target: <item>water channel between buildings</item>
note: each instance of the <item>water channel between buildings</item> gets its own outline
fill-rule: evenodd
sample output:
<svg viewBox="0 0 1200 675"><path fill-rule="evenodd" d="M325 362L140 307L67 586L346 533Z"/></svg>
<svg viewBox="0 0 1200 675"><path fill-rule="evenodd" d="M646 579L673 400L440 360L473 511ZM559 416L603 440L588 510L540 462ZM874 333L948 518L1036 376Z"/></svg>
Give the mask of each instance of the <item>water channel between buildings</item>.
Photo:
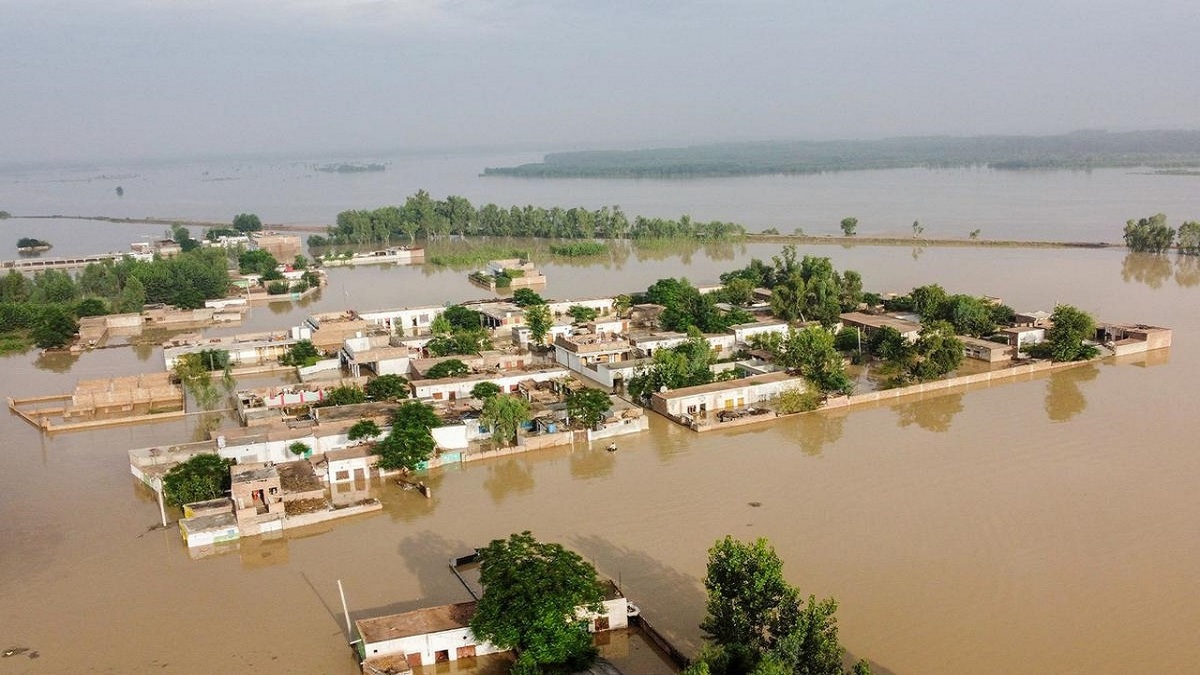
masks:
<svg viewBox="0 0 1200 675"><path fill-rule="evenodd" d="M336 580L342 578L353 616L401 611L465 599L445 562L475 545L524 529L577 550L615 579L660 629L690 653L699 647L706 549L723 534L771 539L801 592L838 598L841 636L854 655L871 658L879 674L1186 672L1200 661L1200 506L1200 460L1192 428L1200 369L1199 275L1193 265L1112 250L916 249L823 246L801 251L830 256L838 269L858 269L868 290L899 291L935 281L953 292L997 295L1020 311L1072 303L1103 319L1159 324L1175 329L1172 351L1122 363L1105 362L1024 381L846 411L797 417L770 425L697 435L654 416L649 434L622 439L618 453L580 446L482 462L431 474L432 501L390 486L378 489L384 512L298 531L278 540L243 539L234 552L193 561L174 528L159 531L157 502L129 475L126 449L193 439L203 432L200 420L42 436L14 415L0 419L0 647L27 646L41 655L0 660L0 672L357 672L346 644ZM330 285L308 307L258 307L237 333L294 325L309 311L441 303L481 296L460 271L396 267L330 270ZM575 297L640 289L662 276L685 276L699 284L780 247L740 244L719 252L644 256L605 266L544 265L550 297ZM161 349L105 349L74 357L7 356L0 362L8 395L28 396L69 391L79 379L161 370Z"/></svg>

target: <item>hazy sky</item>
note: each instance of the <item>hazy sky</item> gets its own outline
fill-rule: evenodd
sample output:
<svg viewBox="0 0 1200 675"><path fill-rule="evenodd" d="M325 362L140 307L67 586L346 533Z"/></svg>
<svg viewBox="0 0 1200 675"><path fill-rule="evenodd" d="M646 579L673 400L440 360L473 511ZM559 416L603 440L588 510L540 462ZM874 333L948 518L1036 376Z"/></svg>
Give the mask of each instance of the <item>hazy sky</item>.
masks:
<svg viewBox="0 0 1200 675"><path fill-rule="evenodd" d="M827 1L515 0L0 0L0 163L258 153L387 153L414 147L527 145L542 149L784 138L862 138L904 134L1053 133L1082 129L1200 128L1200 11L1194 1L1018 0Z"/></svg>

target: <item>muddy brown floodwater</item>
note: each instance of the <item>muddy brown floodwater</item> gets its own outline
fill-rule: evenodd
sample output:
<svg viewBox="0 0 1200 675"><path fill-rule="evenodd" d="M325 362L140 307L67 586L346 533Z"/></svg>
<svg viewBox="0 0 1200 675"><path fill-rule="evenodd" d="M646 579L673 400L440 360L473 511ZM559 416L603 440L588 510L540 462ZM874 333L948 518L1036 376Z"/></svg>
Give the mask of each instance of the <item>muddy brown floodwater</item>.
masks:
<svg viewBox="0 0 1200 675"><path fill-rule="evenodd" d="M650 433L621 440L618 453L580 446L491 461L431 474L432 501L390 486L380 487L384 512L268 540L244 540L235 552L193 561L175 529L160 530L154 496L129 477L125 450L188 438L199 432L196 421L43 437L16 417L0 419L0 648L22 645L41 654L0 660L0 673L179 672L353 673L335 581L342 578L353 615L400 611L464 598L445 561L475 545L523 529L574 548L619 582L652 620L689 652L699 646L706 550L720 536L769 537L801 592L838 598L841 636L855 657L869 657L881 674L1188 672L1200 661L1200 458L1194 433L1200 364L1196 277L1188 267L1113 251L822 249L814 252L863 272L868 289L900 290L935 281L956 292L998 295L1018 309L1050 309L1056 301L1072 303L1102 318L1168 325L1176 330L1173 351L1120 363L1106 362L1028 380L828 415L815 413L768 426L697 435L655 418ZM669 274L711 283L719 272L778 251L773 247L742 247L727 260L635 260L619 268L551 267L547 295L565 297L634 289ZM399 269L337 270L318 305L372 307L458 300L480 294L455 277ZM103 350L62 362L18 354L0 362L8 395L66 392L79 378L162 369L159 351ZM295 323L304 312L256 309L250 324L274 328Z"/></svg>

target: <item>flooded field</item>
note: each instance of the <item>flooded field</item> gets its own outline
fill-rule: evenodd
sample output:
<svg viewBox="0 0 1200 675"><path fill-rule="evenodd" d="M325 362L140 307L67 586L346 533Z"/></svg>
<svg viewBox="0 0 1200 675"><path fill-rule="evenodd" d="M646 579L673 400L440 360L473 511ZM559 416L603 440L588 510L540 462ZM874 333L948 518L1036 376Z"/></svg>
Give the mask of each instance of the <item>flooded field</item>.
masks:
<svg viewBox="0 0 1200 675"><path fill-rule="evenodd" d="M820 247L809 251L862 272L868 289L899 291L935 281L953 292L998 295L1021 311L1069 301L1103 319L1139 321L1175 328L1175 346L1169 354L1071 369L1040 378L832 414L812 414L766 426L697 435L654 417L650 433L623 440L617 453L581 446L483 462L429 475L435 499L377 484L384 511L267 540L246 540L230 553L193 560L174 528L158 529L158 503L128 473L126 449L199 438L202 420L44 436L13 415L0 420L0 647L23 646L39 652L0 660L0 672L213 672L354 673L335 582L343 580L352 616L365 616L466 599L445 561L491 539L524 529L577 550L616 580L652 621L688 652L699 647L706 548L723 535L771 538L801 592L839 598L841 635L855 657L869 657L880 674L1187 672L1200 658L1200 593L1195 562L1200 559L1200 459L1191 427L1200 365L1198 292L1188 265L1113 251L977 250ZM255 308L243 331L293 326L307 311L439 303L480 296L460 272L401 267L331 270L331 285L308 307ZM593 267L545 265L549 297L572 297L643 288L660 276L685 276L699 284L778 247L745 245L715 260L700 252ZM101 350L76 357L9 356L0 361L8 395L28 396L70 391L77 380L163 369L160 349Z"/></svg>

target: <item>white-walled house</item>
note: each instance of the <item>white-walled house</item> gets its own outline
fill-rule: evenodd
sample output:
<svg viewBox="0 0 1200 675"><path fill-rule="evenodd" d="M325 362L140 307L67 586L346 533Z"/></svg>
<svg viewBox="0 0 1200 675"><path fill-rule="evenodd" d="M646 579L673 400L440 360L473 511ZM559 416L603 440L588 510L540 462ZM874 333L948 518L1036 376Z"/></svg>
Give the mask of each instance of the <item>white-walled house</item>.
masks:
<svg viewBox="0 0 1200 675"><path fill-rule="evenodd" d="M479 373L457 378L447 378L416 380L409 382L414 397L421 400L450 401L465 398L470 398L472 389L481 382L491 382L500 387L503 393L517 393L519 383L526 380L537 382L544 382L569 377L569 371L561 367L548 367L534 370L521 370L498 373Z"/></svg>
<svg viewBox="0 0 1200 675"><path fill-rule="evenodd" d="M613 313L615 305L615 297L591 297L572 300L549 300L545 303L553 316L560 316L565 315L572 306L581 306L596 310L602 316Z"/></svg>
<svg viewBox="0 0 1200 675"><path fill-rule="evenodd" d="M785 391L793 389L806 390L805 379L782 372L774 372L766 374L654 393L651 398L652 409L666 416L686 422L720 410L732 410L762 404Z"/></svg>
<svg viewBox="0 0 1200 675"><path fill-rule="evenodd" d="M789 326L789 322L779 319L763 320L731 326L729 330L732 332L737 343L748 344L751 338L757 335L762 335L774 333L786 337Z"/></svg>
<svg viewBox="0 0 1200 675"><path fill-rule="evenodd" d="M477 607L476 600L356 621L355 626L358 638L356 645L366 673L369 668L378 669L426 666L505 651L485 641L478 640L470 630L469 623ZM579 608L576 615L587 621L589 632L600 632L628 627L629 604L612 581L601 581L604 591L601 612L595 613Z"/></svg>
<svg viewBox="0 0 1200 675"><path fill-rule="evenodd" d="M359 316L364 320L386 328L391 332L406 336L430 333L432 322L444 311L444 307L437 305L424 306L370 311L360 313Z"/></svg>
<svg viewBox="0 0 1200 675"><path fill-rule="evenodd" d="M557 337L554 343L556 361L574 371L583 372L585 368L594 368L597 364L619 362L629 360L633 355L633 348L627 338L616 336L586 334L588 335L570 335Z"/></svg>
<svg viewBox="0 0 1200 675"><path fill-rule="evenodd" d="M409 347L389 335L376 335L374 336L351 337L345 340L339 354L342 363L348 370L352 377L360 377L364 366L377 375L385 375L392 374L406 376L409 372L411 355Z"/></svg>

